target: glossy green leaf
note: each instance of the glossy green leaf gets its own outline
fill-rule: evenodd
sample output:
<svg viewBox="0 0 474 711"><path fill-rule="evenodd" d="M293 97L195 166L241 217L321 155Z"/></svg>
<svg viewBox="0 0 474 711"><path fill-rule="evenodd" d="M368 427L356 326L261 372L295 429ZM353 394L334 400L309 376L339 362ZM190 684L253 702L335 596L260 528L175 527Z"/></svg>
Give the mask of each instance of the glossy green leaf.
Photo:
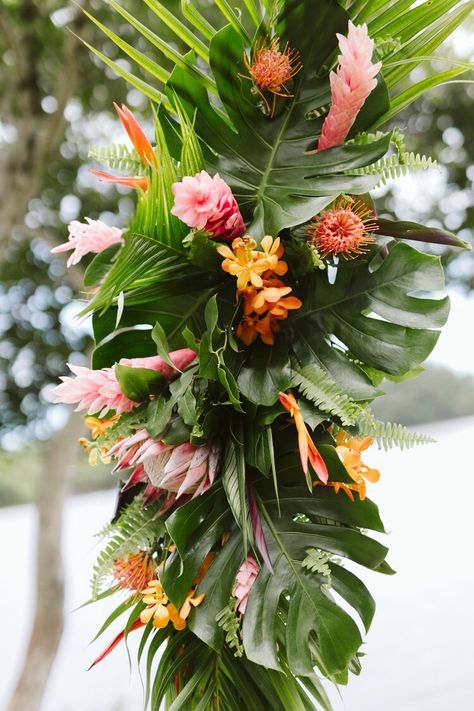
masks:
<svg viewBox="0 0 474 711"><path fill-rule="evenodd" d="M351 353L368 365L395 375L403 374L422 363L432 350L438 339L440 327L445 323L449 310L449 298L437 299L415 295L419 292L433 292L444 288L444 278L439 259L421 253L404 243L398 242L392 246L387 257L376 270L370 272L364 259L357 265L339 269L335 284L329 284L328 280L319 279L313 293L305 302L306 319L304 329L318 329L327 336L334 335L347 346ZM304 312L296 315L295 320L304 316Z"/></svg>
<svg viewBox="0 0 474 711"><path fill-rule="evenodd" d="M144 368L137 368L116 364L115 367L115 374L121 390L123 394L131 400L138 403L146 400L152 391L162 387L165 383L164 376L159 372L155 370Z"/></svg>
<svg viewBox="0 0 474 711"><path fill-rule="evenodd" d="M242 369L238 377L237 381L241 394L252 402L261 405L270 406L277 402L279 391L285 391L291 386L291 371L288 350L282 339L278 339L273 348L261 343L253 347L251 355L249 359Z"/></svg>

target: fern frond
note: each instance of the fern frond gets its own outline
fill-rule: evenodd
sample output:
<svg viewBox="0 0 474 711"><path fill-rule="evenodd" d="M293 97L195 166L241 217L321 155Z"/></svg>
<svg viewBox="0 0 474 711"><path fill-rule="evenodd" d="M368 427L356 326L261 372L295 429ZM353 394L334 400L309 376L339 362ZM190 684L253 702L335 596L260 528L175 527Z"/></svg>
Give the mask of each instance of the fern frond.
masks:
<svg viewBox="0 0 474 711"><path fill-rule="evenodd" d="M100 163L108 164L111 169L136 175L144 175L146 171L140 158L136 150L128 147L124 144L112 144L108 146L93 146L89 151L88 157Z"/></svg>
<svg viewBox="0 0 474 711"><path fill-rule="evenodd" d="M369 436L373 438L382 449L387 450L393 447L398 447L402 450L411 448L417 445L428 444L435 442L433 438L428 435L411 431L406 427L398 423L384 422L376 419L370 410L361 408L359 416L357 418L357 425L360 436Z"/></svg>
<svg viewBox="0 0 474 711"><path fill-rule="evenodd" d="M307 555L302 564L303 567L313 573L321 575L326 578L326 584L330 586L331 584L331 570L328 564L332 559L332 554L315 548L308 548L306 551Z"/></svg>
<svg viewBox="0 0 474 711"><path fill-rule="evenodd" d="M155 517L161 503L159 501L147 508L142 507L141 499L135 499L122 513L118 522L109 528L109 534L113 534L105 548L100 554L94 566L91 584L93 599L100 594L104 582L112 572L115 561L136 552L150 548L164 531L163 523Z"/></svg>
<svg viewBox="0 0 474 711"><path fill-rule="evenodd" d="M355 414L357 411L357 406L326 372L322 368L315 364L311 364L303 367L294 367L292 374L292 383L305 397L316 405L323 412L339 418L344 425L351 425L355 423Z"/></svg>
<svg viewBox="0 0 474 711"><path fill-rule="evenodd" d="M438 168L438 163L430 157L412 152L405 152L398 155L384 156L375 163L371 165L349 171L353 175L375 175L380 174L380 179L378 186L384 185L389 181L414 172L420 170L424 170L432 168Z"/></svg>
<svg viewBox="0 0 474 711"><path fill-rule="evenodd" d="M236 598L231 598L227 606L220 611L216 616L216 621L219 627L223 629L226 634L225 636L225 640L231 650L233 648L235 657L242 657L244 652L240 636L240 621L235 609L236 602Z"/></svg>

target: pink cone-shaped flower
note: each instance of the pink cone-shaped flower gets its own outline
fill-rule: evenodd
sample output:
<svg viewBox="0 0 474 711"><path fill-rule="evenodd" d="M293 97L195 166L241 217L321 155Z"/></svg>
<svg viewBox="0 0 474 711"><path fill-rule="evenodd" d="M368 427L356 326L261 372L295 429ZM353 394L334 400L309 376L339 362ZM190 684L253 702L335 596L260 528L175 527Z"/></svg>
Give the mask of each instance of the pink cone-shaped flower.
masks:
<svg viewBox="0 0 474 711"><path fill-rule="evenodd" d="M100 370L92 370L86 367L69 365L70 370L76 377L65 376L61 378L63 382L54 389L55 403L77 404L76 411L85 410L90 414L98 413L101 417L110 410L115 410L117 414L128 412L138 404L128 398L122 393L113 368L104 368ZM178 370L175 370L158 356L153 356L148 358L122 359L118 363L131 367L144 367L161 372L166 379L170 379L178 375ZM178 369L182 370L195 359L196 353L190 349L182 349L170 353L170 359Z"/></svg>
<svg viewBox="0 0 474 711"><path fill-rule="evenodd" d="M324 122L317 150L320 151L343 143L364 103L377 84L375 77L381 68L381 63L371 63L374 49L374 41L368 36L367 24L356 26L349 20L349 27L348 36L337 35L341 52L338 58L339 66L337 70L330 73L330 79L332 99L331 108Z"/></svg>
<svg viewBox="0 0 474 711"><path fill-rule="evenodd" d="M222 237L229 240L243 235L245 231L245 225L237 203L228 185L223 181L217 173L213 178L206 171L202 171L193 177L187 175L181 182L175 183L172 187L175 198L172 214L176 216L192 229L209 231L214 237Z"/></svg>
<svg viewBox="0 0 474 711"><path fill-rule="evenodd" d="M86 223L82 223L78 221L72 221L69 225L69 237L68 241L52 249L51 253L59 253L74 250L67 260L67 267L75 265L79 263L83 256L90 253L100 253L113 244L123 242L122 235L122 231L118 228L109 226L99 220L93 220L86 218Z"/></svg>
<svg viewBox="0 0 474 711"><path fill-rule="evenodd" d="M108 454L119 460L114 471L122 471L131 467L135 467L125 489L140 481L148 481L157 491L165 491L175 495L175 499L185 495L195 497L205 492L213 483L219 466L220 450L216 444L195 446L188 443L177 445L169 445L150 437L146 430L138 430L136 433L120 441L109 450Z"/></svg>
<svg viewBox="0 0 474 711"><path fill-rule="evenodd" d="M245 561L242 564L236 576L236 583L233 589L232 594L237 600L236 610L243 614L245 613L246 608L250 591L260 570L260 567L252 555L249 555Z"/></svg>

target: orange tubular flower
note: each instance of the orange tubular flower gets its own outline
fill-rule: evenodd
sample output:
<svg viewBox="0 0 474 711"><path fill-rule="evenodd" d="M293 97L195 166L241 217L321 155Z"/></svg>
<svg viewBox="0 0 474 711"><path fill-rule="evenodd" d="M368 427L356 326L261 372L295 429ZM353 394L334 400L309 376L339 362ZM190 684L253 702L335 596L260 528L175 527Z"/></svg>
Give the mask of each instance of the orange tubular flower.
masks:
<svg viewBox="0 0 474 711"><path fill-rule="evenodd" d="M374 242L374 238L368 234L375 231L379 228L372 211L361 201L355 201L342 197L337 200L331 209L324 211L311 222L306 233L310 240L318 250L323 258L329 255L334 256L340 255L346 259L352 259L361 254L365 253L369 244Z"/></svg>
<svg viewBox="0 0 474 711"><path fill-rule="evenodd" d="M308 472L308 460L319 479L323 484L327 484L328 480L328 471L326 465L319 452L314 444L308 431L296 399L291 392L286 393L280 392L279 397L281 403L288 411L294 420L298 434L298 441L301 464L307 480L309 488L311 489L311 478Z"/></svg>
<svg viewBox="0 0 474 711"><path fill-rule="evenodd" d="M133 113L123 103L121 109L114 101L114 106L131 141L145 165L149 164L156 168L158 167L158 162L153 148L139 124Z"/></svg>
<svg viewBox="0 0 474 711"><path fill-rule="evenodd" d="M119 585L123 588L138 592L143 592L147 587L148 581L154 577L155 573L155 567L152 557L145 551L139 551L138 553L129 555L127 559L120 559L116 561L114 565L113 574Z"/></svg>
<svg viewBox="0 0 474 711"><path fill-rule="evenodd" d="M293 96L286 85L297 75L302 68L299 52L290 48L287 42L282 52L280 48L281 41L277 36L271 40L267 37L255 44L250 62L245 53L244 60L250 76L239 75L253 82L253 93L258 93L262 98L267 113L273 115L275 109L277 96L289 98ZM271 110L264 93L274 94L273 106Z"/></svg>

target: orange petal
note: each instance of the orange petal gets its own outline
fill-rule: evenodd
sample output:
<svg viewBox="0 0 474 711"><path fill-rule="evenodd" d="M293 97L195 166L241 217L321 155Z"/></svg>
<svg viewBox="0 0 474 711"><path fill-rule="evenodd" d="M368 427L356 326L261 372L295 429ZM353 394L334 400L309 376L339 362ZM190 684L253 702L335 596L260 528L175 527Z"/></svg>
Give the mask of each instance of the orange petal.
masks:
<svg viewBox="0 0 474 711"><path fill-rule="evenodd" d="M90 172L103 181L112 183L135 189L140 189L145 192L148 188L149 184L149 178L138 176L134 177L118 176L114 176L104 172L95 170L90 170Z"/></svg>

